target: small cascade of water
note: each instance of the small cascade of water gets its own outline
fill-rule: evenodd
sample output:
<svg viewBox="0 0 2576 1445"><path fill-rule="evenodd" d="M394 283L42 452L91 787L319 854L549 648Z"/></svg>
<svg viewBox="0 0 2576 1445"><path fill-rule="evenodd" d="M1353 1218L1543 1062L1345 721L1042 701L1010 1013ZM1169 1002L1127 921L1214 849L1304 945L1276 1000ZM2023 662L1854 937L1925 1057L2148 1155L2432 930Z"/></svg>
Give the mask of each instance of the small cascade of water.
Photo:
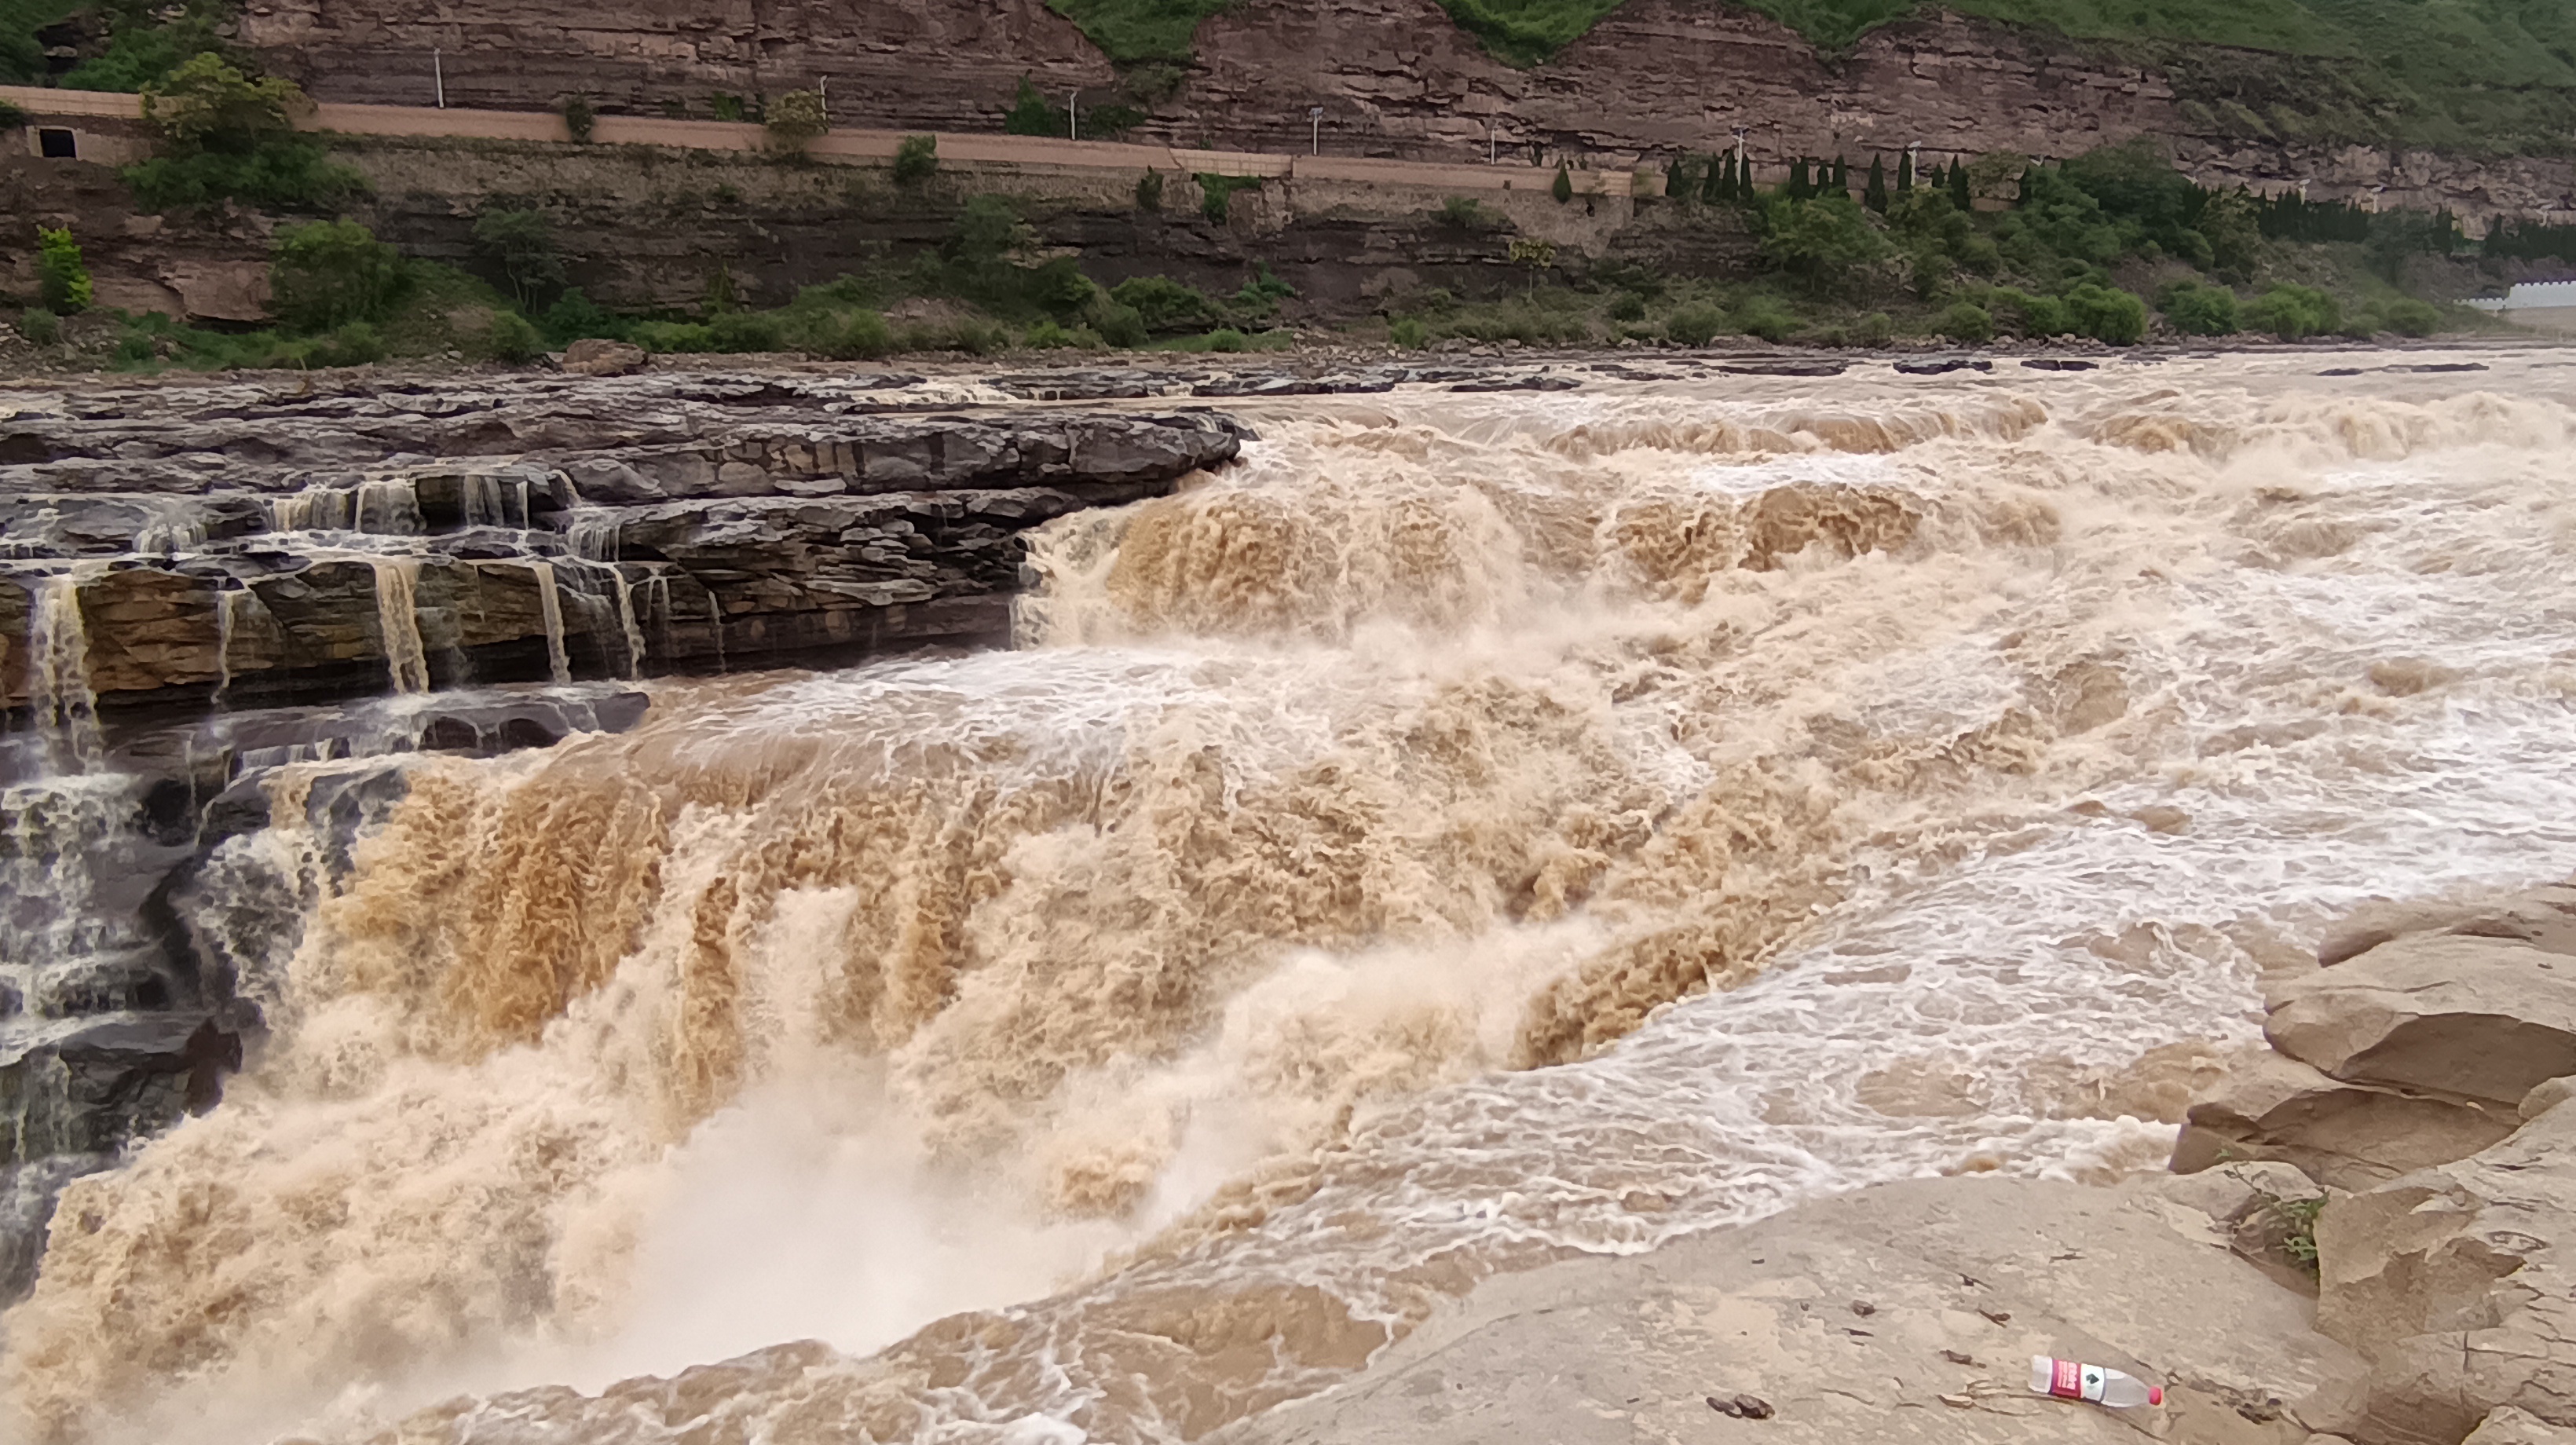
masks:
<svg viewBox="0 0 2576 1445"><path fill-rule="evenodd" d="M531 560L528 565L537 585L546 640L551 680L557 685L568 685L572 678L565 638L560 588L553 564L547 561Z"/></svg>
<svg viewBox="0 0 2576 1445"><path fill-rule="evenodd" d="M77 574L63 574L45 578L34 596L28 630L29 650L27 690L32 717L38 726L49 730L67 747L76 770L84 770L99 757L102 746L96 716L97 700L89 679L89 638L79 599Z"/></svg>
<svg viewBox="0 0 2576 1445"><path fill-rule="evenodd" d="M582 508L569 519L565 533L566 548L574 558L595 563L615 563L618 559L618 526L615 512L607 508Z"/></svg>
<svg viewBox="0 0 2576 1445"><path fill-rule="evenodd" d="M429 677L417 613L417 587L420 563L416 558L371 558L377 598L379 627L393 689L398 693L426 693L429 689Z"/></svg>
<svg viewBox="0 0 2576 1445"><path fill-rule="evenodd" d="M223 706L233 682L231 658L236 626L236 609L240 599L248 595L247 589L233 588L218 591L215 596L217 631L216 659L218 670L218 681L213 700L218 707Z"/></svg>
<svg viewBox="0 0 2576 1445"><path fill-rule="evenodd" d="M353 522L356 531L383 535L420 535L424 530L415 482L408 477L363 480L356 489Z"/></svg>

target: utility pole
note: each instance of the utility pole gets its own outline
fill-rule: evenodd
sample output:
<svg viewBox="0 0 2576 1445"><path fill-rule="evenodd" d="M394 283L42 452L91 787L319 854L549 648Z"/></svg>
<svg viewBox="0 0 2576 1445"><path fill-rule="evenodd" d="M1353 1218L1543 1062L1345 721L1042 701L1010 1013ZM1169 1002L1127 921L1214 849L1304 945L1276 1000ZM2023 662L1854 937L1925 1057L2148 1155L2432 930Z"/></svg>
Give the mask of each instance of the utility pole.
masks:
<svg viewBox="0 0 2576 1445"><path fill-rule="evenodd" d="M1489 165L1498 164L1498 142L1496 117L1488 115Z"/></svg>
<svg viewBox="0 0 2576 1445"><path fill-rule="evenodd" d="M1078 91L1068 93L1068 139L1078 141Z"/></svg>
<svg viewBox="0 0 2576 1445"><path fill-rule="evenodd" d="M433 70L435 101L437 108L445 109L443 82L443 62L440 48L433 47Z"/></svg>
<svg viewBox="0 0 2576 1445"><path fill-rule="evenodd" d="M1310 106L1310 155L1319 155L1320 135L1320 121L1324 113L1324 108L1319 105Z"/></svg>

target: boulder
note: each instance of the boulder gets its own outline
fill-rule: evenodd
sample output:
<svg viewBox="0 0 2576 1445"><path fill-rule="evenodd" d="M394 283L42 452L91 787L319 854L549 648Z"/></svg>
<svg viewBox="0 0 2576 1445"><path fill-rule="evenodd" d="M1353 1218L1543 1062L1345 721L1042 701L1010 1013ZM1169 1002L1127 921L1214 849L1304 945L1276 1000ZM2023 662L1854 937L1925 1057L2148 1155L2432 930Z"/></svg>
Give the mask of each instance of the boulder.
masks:
<svg viewBox="0 0 2576 1445"><path fill-rule="evenodd" d="M2335 1189L2362 1189L2413 1170L2459 1159L2506 1137L2518 1123L2514 1110L2488 1101L2434 1096L2377 1085L2348 1083L2278 1053L2260 1053L2242 1059L2211 1092L2190 1106L2170 1164L2176 1173L2195 1173L2233 1160L2277 1160L2288 1164Z"/></svg>
<svg viewBox="0 0 2576 1445"><path fill-rule="evenodd" d="M2489 921L2481 918L2444 933L2407 934L2277 988L2265 1032L2276 1049L2342 1081L2430 1091L2512 1106L2543 1080L2576 1073L2576 958L2519 937L2460 931Z"/></svg>
<svg viewBox="0 0 2576 1445"><path fill-rule="evenodd" d="M2317 1326L2369 1359L2362 1445L2453 1445L2509 1407L2555 1429L2576 1428L2576 1107L2548 1107L2506 1139L2467 1158L2408 1174L2328 1203L2317 1225L2321 1267ZM2495 1424L2500 1438L2521 1423L2509 1415Z"/></svg>
<svg viewBox="0 0 2576 1445"><path fill-rule="evenodd" d="M577 375L600 377L620 376L642 369L649 360L649 354L643 347L619 341L586 337L571 343L565 351L561 365L564 371Z"/></svg>

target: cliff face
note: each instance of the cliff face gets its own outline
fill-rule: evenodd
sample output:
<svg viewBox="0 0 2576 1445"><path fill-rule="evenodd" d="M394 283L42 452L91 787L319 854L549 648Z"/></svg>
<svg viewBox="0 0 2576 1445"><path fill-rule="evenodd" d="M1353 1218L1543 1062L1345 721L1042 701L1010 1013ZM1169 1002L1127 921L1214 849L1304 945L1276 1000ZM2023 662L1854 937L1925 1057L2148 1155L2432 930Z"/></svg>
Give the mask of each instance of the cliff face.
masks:
<svg viewBox="0 0 2576 1445"><path fill-rule="evenodd" d="M2167 138L2185 165L2211 181L2309 185L2319 197L2370 196L2383 205L2449 205L2470 215L2576 210L2576 165L2554 160L2473 161L2245 138L2224 131L2153 68L1948 13L1878 28L1845 57L1822 58L1801 35L1756 13L1691 0L1642 0L1623 6L1544 66L1520 71L1493 59L1432 0L1245 0L1202 26L1186 78L1133 135L1162 143L1278 152L1310 144L1309 107L1321 107L1320 146L1334 154L1553 165L1558 157L1616 162L1727 147L1741 126L1756 161L1921 150L1925 159L2007 152L2057 158L2144 134ZM1039 0L721 0L705 7L636 0L582 13L520 0L258 0L244 16L243 39L321 100L424 104L433 96L433 49L450 105L539 108L581 91L614 111L707 113L715 93L755 96L825 84L837 124L876 128L993 131L1023 76L1049 95L1108 99L1120 80L1098 49Z"/></svg>

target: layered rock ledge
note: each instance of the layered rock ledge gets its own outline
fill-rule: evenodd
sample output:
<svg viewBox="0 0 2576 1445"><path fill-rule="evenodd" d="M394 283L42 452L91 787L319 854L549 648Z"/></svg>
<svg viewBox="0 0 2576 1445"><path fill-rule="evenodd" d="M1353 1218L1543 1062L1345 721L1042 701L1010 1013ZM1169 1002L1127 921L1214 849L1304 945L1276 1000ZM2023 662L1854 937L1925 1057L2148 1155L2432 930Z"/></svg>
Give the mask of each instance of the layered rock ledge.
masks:
<svg viewBox="0 0 2576 1445"><path fill-rule="evenodd" d="M1003 636L1019 575L1021 531L1061 514L1162 494L1191 472L1231 460L1245 433L1219 414L946 409L912 377L789 379L699 375L531 379L440 387L402 382L308 391L238 384L0 393L0 598L0 703L47 711L162 702L257 701L483 681L706 669L793 656Z"/></svg>

